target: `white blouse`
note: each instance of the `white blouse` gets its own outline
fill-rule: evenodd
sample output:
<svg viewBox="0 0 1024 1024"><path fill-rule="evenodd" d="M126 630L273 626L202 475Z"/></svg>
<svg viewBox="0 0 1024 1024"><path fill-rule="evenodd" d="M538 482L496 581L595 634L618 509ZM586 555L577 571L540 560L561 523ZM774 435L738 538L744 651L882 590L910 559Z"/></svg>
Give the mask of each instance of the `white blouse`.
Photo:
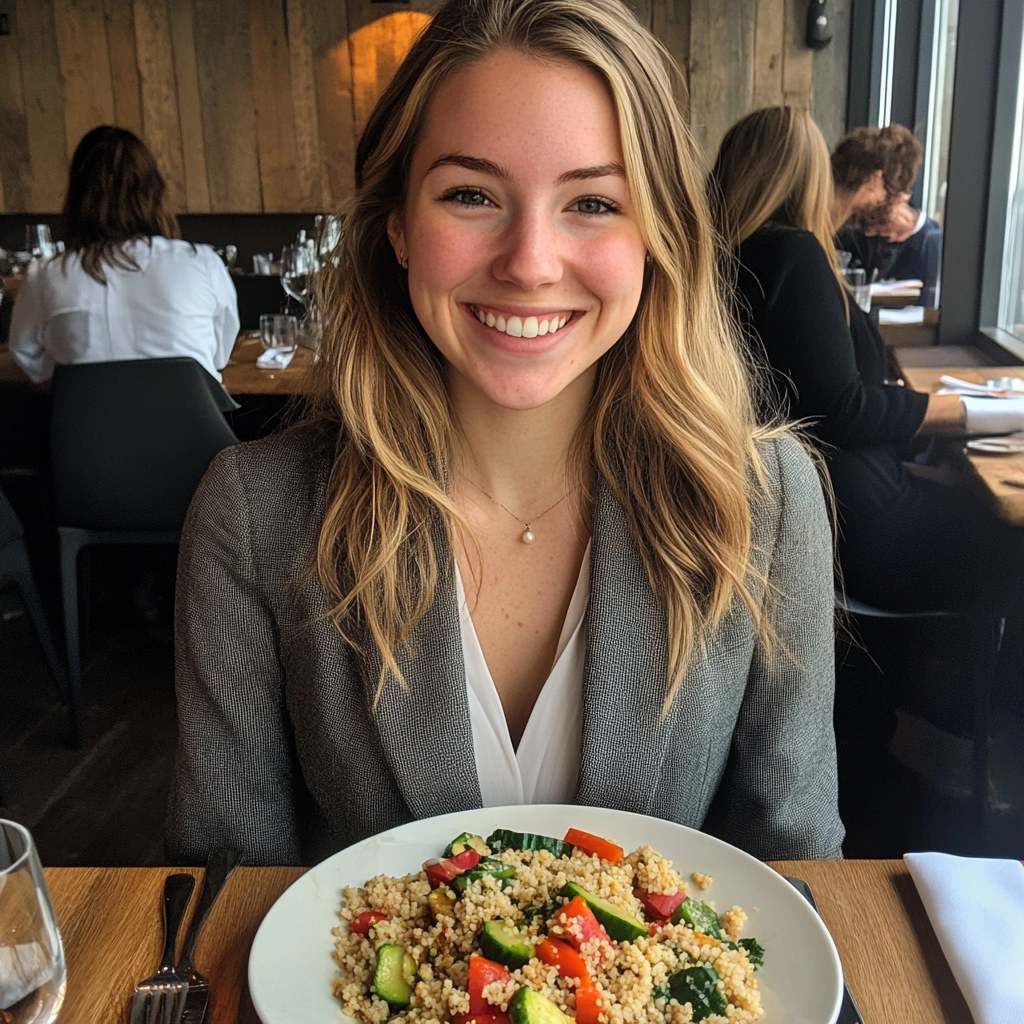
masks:
<svg viewBox="0 0 1024 1024"><path fill-rule="evenodd" d="M222 261L209 246L158 237L126 243L125 249L137 262L140 270L126 270L103 263L106 286L86 274L77 253L45 261L35 259L29 266L13 310L9 344L13 356L33 382L49 380L57 364L182 356L191 356L219 381L219 370L227 364L239 330L236 289Z"/></svg>
<svg viewBox="0 0 1024 1024"><path fill-rule="evenodd" d="M484 807L542 803L572 803L577 787L582 741L582 687L587 638L586 614L590 577L590 548L588 544L556 649L555 662L535 704L517 751L513 747L501 702L473 626L461 577L456 566L461 635L477 773Z"/></svg>

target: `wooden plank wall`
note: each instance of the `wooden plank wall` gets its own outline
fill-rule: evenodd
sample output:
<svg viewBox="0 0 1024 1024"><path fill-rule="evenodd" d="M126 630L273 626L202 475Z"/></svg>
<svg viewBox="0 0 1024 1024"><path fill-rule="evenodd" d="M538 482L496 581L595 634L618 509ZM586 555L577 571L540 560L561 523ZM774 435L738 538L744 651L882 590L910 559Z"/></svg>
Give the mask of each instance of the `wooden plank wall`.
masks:
<svg viewBox="0 0 1024 1024"><path fill-rule="evenodd" d="M409 4L348 0L0 0L0 9L10 14L12 35L0 38L0 212L56 212L62 204L69 158L82 135L96 124L115 123L140 134L152 148L166 177L175 210L193 213L315 212L336 207L351 193L354 143L379 92L440 0L414 0ZM680 103L687 105L694 136L710 160L730 123L757 106L786 102L809 108L812 102L813 53L801 45L807 0L631 0L638 17L659 36L684 69Z"/></svg>

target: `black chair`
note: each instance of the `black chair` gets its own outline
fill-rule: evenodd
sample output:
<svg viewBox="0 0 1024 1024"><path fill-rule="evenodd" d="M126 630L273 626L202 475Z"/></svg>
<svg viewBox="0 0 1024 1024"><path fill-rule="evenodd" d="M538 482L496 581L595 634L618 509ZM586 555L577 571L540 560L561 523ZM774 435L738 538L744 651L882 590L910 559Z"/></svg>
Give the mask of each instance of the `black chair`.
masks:
<svg viewBox="0 0 1024 1024"><path fill-rule="evenodd" d="M52 388L51 457L59 544L72 721L76 745L81 745L83 734L78 598L78 554L88 545L176 544L192 494L213 457L224 447L238 442L222 413L239 407L215 380L191 357L63 365L56 368Z"/></svg>
<svg viewBox="0 0 1024 1024"><path fill-rule="evenodd" d="M976 648L971 654L972 668L971 684L973 703L972 758L972 796L979 824L985 823L988 807L988 759L989 731L993 684L999 660L1007 619L994 613L950 611L893 612L868 605L836 589L836 607L850 615L881 619L919 619L957 618L969 621Z"/></svg>

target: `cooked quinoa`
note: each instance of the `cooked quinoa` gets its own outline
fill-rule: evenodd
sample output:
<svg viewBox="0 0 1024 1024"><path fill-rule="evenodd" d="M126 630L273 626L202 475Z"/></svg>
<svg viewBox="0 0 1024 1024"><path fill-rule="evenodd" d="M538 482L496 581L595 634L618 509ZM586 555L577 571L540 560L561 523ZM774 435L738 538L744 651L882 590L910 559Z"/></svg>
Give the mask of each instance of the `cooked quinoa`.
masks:
<svg viewBox="0 0 1024 1024"><path fill-rule="evenodd" d="M363 935L336 927L334 992L345 1014L360 1022L383 1022L394 1010L372 991L377 951L384 944L402 945L417 965L409 1007L402 1011L401 1021L446 1022L470 1009L467 987L470 955L481 953L481 933L485 922L502 920L519 931L534 948L553 927L557 935L559 911L569 902L562 889L571 881L642 922L648 921L634 887L665 895L686 893L686 885L671 863L650 846L641 846L616 866L575 848L569 856L557 857L547 850L505 850L496 856L516 871L504 891L493 876L473 881L436 919L428 901L432 887L424 871L399 878L376 876L361 887L344 888L340 917L347 924L368 910L388 915ZM649 933L630 942L606 943L596 939L583 943L579 951L603 1002L603 1024L686 1024L694 1019L691 1005L669 998L667 984L673 973L698 964L712 965L721 980L717 983L729 1002L726 1016L704 1016L709 1024L746 1024L762 1017L758 984L746 949L731 947L684 924L651 924ZM495 1011L505 1012L517 990L525 985L545 996L571 1017L575 1017L577 979L560 975L558 969L535 958L511 973L511 980L491 983L482 992ZM721 916L722 935L735 943L747 915L735 906ZM692 877L701 889L710 883L710 877L694 872ZM547 912L525 919L524 909L544 906Z"/></svg>

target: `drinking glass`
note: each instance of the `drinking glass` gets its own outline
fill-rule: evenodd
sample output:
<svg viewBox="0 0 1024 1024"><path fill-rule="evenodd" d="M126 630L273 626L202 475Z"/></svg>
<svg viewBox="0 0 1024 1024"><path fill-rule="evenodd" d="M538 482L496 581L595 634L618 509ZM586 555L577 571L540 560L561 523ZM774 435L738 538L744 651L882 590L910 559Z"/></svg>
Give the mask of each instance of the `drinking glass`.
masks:
<svg viewBox="0 0 1024 1024"><path fill-rule="evenodd" d="M65 998L66 974L63 947L35 846L28 830L13 821L0 819L0 1019L11 1024L54 1024Z"/></svg>
<svg viewBox="0 0 1024 1024"><path fill-rule="evenodd" d="M867 282L865 268L848 268L843 271L844 278L848 287L852 293L856 303L865 313L870 313L871 307L871 295L870 286Z"/></svg>
<svg viewBox="0 0 1024 1024"><path fill-rule="evenodd" d="M315 243L312 239L305 239L303 230L296 244L283 246L281 257L281 280L282 286L287 294L305 306L307 302L314 274L318 267Z"/></svg>
<svg viewBox="0 0 1024 1024"><path fill-rule="evenodd" d="M298 339L298 322L296 316L281 314L263 314L260 318L260 335L262 346L268 351L272 350L282 354L288 354L295 351Z"/></svg>
<svg viewBox="0 0 1024 1024"><path fill-rule="evenodd" d="M49 225L43 224L26 225L26 241L25 246L26 250L32 253L33 257L48 259L55 255L56 251L51 235Z"/></svg>

